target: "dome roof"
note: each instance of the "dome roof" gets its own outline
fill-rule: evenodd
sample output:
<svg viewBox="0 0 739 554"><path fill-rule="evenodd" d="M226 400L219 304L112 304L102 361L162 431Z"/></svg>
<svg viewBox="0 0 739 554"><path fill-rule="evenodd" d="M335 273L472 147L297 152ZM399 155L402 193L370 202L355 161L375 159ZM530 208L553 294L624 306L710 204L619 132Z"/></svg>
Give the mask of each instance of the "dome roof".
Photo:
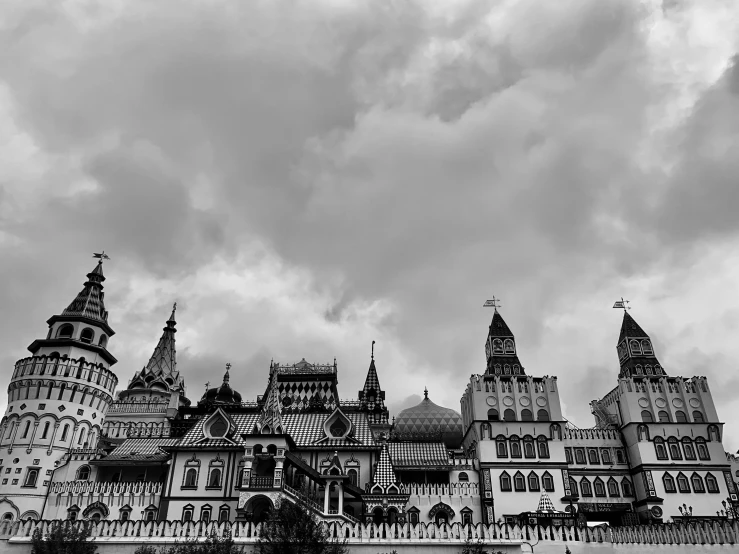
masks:
<svg viewBox="0 0 739 554"><path fill-rule="evenodd" d="M240 393L232 389L229 384L229 376L230 364L227 364L227 368L222 385L221 386L208 389L201 399L199 403L210 403L233 404L237 404L242 402L242 397Z"/></svg>
<svg viewBox="0 0 739 554"><path fill-rule="evenodd" d="M463 435L463 424L461 415L454 410L436 405L428 397L428 391L424 390L425 397L423 401L416 406L402 410L395 420L395 432L401 435L420 435L441 433L441 440L450 448L457 448L461 443Z"/></svg>

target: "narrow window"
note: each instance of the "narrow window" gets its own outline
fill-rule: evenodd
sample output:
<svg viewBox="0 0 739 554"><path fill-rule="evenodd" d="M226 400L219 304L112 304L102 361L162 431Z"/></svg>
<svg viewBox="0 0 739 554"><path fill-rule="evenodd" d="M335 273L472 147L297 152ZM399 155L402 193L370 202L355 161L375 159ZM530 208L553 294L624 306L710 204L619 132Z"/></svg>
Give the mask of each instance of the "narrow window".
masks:
<svg viewBox="0 0 739 554"><path fill-rule="evenodd" d="M38 473L38 469L29 469L26 475L24 486L29 487L35 487L37 482Z"/></svg>
<svg viewBox="0 0 739 554"><path fill-rule="evenodd" d="M496 438L496 442L497 456L499 458L508 458L507 445L505 437L500 436Z"/></svg>
<svg viewBox="0 0 739 554"><path fill-rule="evenodd" d="M595 496L600 497L605 497L606 495L605 485L604 484L600 477L596 477L593 483L593 487L595 492Z"/></svg>
<svg viewBox="0 0 739 554"><path fill-rule="evenodd" d="M528 477L528 480L529 490L535 492L540 490L540 482L538 476L533 472L531 472Z"/></svg>
<svg viewBox="0 0 739 554"><path fill-rule="evenodd" d="M653 414L649 411L644 409L641 413L642 421L646 423L650 422L654 422Z"/></svg>
<svg viewBox="0 0 739 554"><path fill-rule="evenodd" d="M598 451L595 449L589 449L588 451L588 455L589 463L593 465L599 464L600 463L598 455Z"/></svg>
<svg viewBox="0 0 739 554"><path fill-rule="evenodd" d="M69 424L65 424L65 425L63 428L63 429L60 440L64 442L67 438L67 436L69 428Z"/></svg>
<svg viewBox="0 0 739 554"><path fill-rule="evenodd" d="M550 457L549 453L548 444L546 438L542 436L538 438L537 444L538 448L538 453L540 458L546 459Z"/></svg>
<svg viewBox="0 0 739 554"><path fill-rule="evenodd" d="M708 473L705 478L706 487L709 493L720 493L718 482L716 478L712 474Z"/></svg>
<svg viewBox="0 0 739 554"><path fill-rule="evenodd" d="M664 489L666 493L676 493L677 491L674 478L668 473L665 473L662 478Z"/></svg>
<svg viewBox="0 0 739 554"><path fill-rule="evenodd" d="M620 496L620 493L618 484L615 479L612 476L608 481L608 492L609 496L613 497L617 497Z"/></svg>
<svg viewBox="0 0 739 554"><path fill-rule="evenodd" d="M187 487L195 487L197 478L197 470L194 468L190 468L186 470L186 474L184 486Z"/></svg>
<svg viewBox="0 0 739 554"><path fill-rule="evenodd" d="M629 479L625 478L622 481L622 486L623 496L626 497L630 497L634 496L633 491L633 486Z"/></svg>
<svg viewBox="0 0 739 554"><path fill-rule="evenodd" d="M583 478L580 482L580 488L583 497L593 497L591 485L588 479L587 478Z"/></svg>
<svg viewBox="0 0 739 554"><path fill-rule="evenodd" d="M679 473L677 479L678 490L682 493L690 493L690 487L689 482L687 478L683 473Z"/></svg>
<svg viewBox="0 0 739 554"><path fill-rule="evenodd" d="M511 485L511 479L507 472L503 472L500 476L500 485L501 491L507 492L512 490Z"/></svg>
<svg viewBox="0 0 739 554"><path fill-rule="evenodd" d="M542 476L542 486L546 492L554 492L554 482L553 478L549 472L545 472Z"/></svg>
<svg viewBox="0 0 739 554"><path fill-rule="evenodd" d="M697 473L693 473L691 477L691 482L695 493L704 493L705 489L703 481L701 477Z"/></svg>
<svg viewBox="0 0 739 554"><path fill-rule="evenodd" d="M47 437L50 425L50 423L48 422L46 422L43 429L41 438L44 439L48 438Z"/></svg>
<svg viewBox="0 0 739 554"><path fill-rule="evenodd" d="M526 484L525 479L522 473L517 472L514 477L514 487L517 492L526 490Z"/></svg>
<svg viewBox="0 0 739 554"><path fill-rule="evenodd" d="M30 421L27 421L26 423L22 437L23 438L27 438L29 432L30 426Z"/></svg>

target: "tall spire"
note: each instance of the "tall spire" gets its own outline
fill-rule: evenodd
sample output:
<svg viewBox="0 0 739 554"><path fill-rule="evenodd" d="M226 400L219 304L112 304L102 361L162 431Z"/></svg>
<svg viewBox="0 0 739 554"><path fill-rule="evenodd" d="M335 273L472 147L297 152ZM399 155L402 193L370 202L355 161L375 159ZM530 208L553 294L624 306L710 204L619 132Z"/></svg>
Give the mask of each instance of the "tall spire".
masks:
<svg viewBox="0 0 739 554"><path fill-rule="evenodd" d="M281 417L281 408L278 394L276 378L271 384L264 406L255 425L255 432L267 434L282 434L284 429L283 423Z"/></svg>
<svg viewBox="0 0 739 554"><path fill-rule="evenodd" d="M108 313L105 309L104 302L103 283L105 279L103 273L102 258L93 270L87 275L88 280L84 283L83 289L62 313L62 317L67 317L72 316L83 317L98 322L107 323Z"/></svg>
<svg viewBox="0 0 739 554"><path fill-rule="evenodd" d="M373 485L379 485L384 489L397 482L397 477L388 452L387 443L383 443L379 460L376 466L373 478Z"/></svg>
<svg viewBox="0 0 739 554"><path fill-rule="evenodd" d="M490 325L485 347L486 352L487 366L486 374L505 375L524 375L525 372L517 356L515 338L512 332L495 306L493 317Z"/></svg>
<svg viewBox="0 0 739 554"><path fill-rule="evenodd" d="M628 377L650 375L665 375L665 371L661 366L655 354L650 338L628 312L624 310L624 315L617 345L617 352L621 369L618 377Z"/></svg>
<svg viewBox="0 0 739 554"><path fill-rule="evenodd" d="M134 376L128 387L129 390L133 388L148 388L156 382L168 389L184 391L184 381L176 367L176 351L175 344L176 322L175 317L176 303L174 303L171 314L165 325L163 332L146 366Z"/></svg>
<svg viewBox="0 0 739 554"><path fill-rule="evenodd" d="M388 411L384 403L385 397L385 391L381 388L375 364L374 355L374 347L375 341L372 341L372 350L371 359L366 379L363 388L358 394L361 408L366 411L376 412L382 414L388 415Z"/></svg>

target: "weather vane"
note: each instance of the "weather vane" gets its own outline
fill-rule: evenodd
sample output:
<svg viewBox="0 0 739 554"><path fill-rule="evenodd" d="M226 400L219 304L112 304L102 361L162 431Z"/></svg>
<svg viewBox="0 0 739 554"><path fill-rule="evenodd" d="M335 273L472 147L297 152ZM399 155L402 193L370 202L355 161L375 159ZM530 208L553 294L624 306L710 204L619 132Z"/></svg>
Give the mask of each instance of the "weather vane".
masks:
<svg viewBox="0 0 739 554"><path fill-rule="evenodd" d="M100 263L102 263L104 259L105 260L109 260L110 259L108 255L107 254L106 255L104 250L100 252L102 253L93 253L93 257L96 258L100 259Z"/></svg>
<svg viewBox="0 0 739 554"><path fill-rule="evenodd" d="M631 307L626 305L630 303L629 302L628 300L624 300L622 296L620 300L615 302L613 306L613 308L621 308L625 311L629 309L631 309Z"/></svg>
<svg viewBox="0 0 739 554"><path fill-rule="evenodd" d="M372 343L372 348L371 359L374 360L374 350L375 340L373 340Z"/></svg>
<svg viewBox="0 0 739 554"><path fill-rule="evenodd" d="M500 299L493 296L492 299L488 300L485 302L483 307L492 307L497 310L498 307L502 307L499 305Z"/></svg>

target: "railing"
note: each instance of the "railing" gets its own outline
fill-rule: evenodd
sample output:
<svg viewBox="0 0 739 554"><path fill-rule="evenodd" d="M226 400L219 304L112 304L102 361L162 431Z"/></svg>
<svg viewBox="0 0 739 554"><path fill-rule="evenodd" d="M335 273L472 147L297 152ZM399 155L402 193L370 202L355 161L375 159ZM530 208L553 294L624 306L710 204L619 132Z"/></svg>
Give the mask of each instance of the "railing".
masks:
<svg viewBox="0 0 739 554"><path fill-rule="evenodd" d="M618 441L620 442L620 436L618 431L614 429L604 429L598 428L580 429L565 427L563 437L565 440L570 439L588 440L589 439L608 439Z"/></svg>
<svg viewBox="0 0 739 554"><path fill-rule="evenodd" d="M482 539L486 545L520 545L525 542L535 544L549 541L566 542L665 545L735 545L739 543L739 522L711 522L684 524L666 524L610 528L601 526L590 528L492 525L455 523L451 524L364 524L333 521L322 523L329 536L345 539L349 545L365 543L401 543L411 546L417 541L463 544L469 539ZM261 524L247 523L190 522L172 521L150 522L140 521L83 521L70 524L77 528L86 527L98 546L107 542L120 543L121 538L131 537L139 541L171 544L173 539L198 538L202 540L211 535L218 537L232 536L236 543L254 543L260 535ZM59 521L16 520L0 522L0 540L14 539L13 543L28 544L37 528L44 535ZM674 546L669 551L675 551Z"/></svg>
<svg viewBox="0 0 739 554"><path fill-rule="evenodd" d="M294 499L299 500L302 502L315 512L321 514L323 513L323 507L319 503L312 499L304 495L300 492L289 485L283 484L283 491L291 495Z"/></svg>
<svg viewBox="0 0 739 554"><path fill-rule="evenodd" d="M274 488L274 476L253 476L252 474L249 484L249 488L256 489L269 489Z"/></svg>
<svg viewBox="0 0 739 554"><path fill-rule="evenodd" d="M399 486L403 494L423 496L479 496L479 485L476 483L461 483L439 484L426 484L404 483Z"/></svg>
<svg viewBox="0 0 739 554"><path fill-rule="evenodd" d="M108 409L108 414L121 413L163 413L167 411L168 403L163 403L155 402L150 403L138 402L114 402Z"/></svg>
<svg viewBox="0 0 739 554"><path fill-rule="evenodd" d="M67 493L76 494L160 494L162 489L162 483L153 481L131 482L105 482L83 481L66 481L51 483L50 490L50 494L63 494Z"/></svg>

